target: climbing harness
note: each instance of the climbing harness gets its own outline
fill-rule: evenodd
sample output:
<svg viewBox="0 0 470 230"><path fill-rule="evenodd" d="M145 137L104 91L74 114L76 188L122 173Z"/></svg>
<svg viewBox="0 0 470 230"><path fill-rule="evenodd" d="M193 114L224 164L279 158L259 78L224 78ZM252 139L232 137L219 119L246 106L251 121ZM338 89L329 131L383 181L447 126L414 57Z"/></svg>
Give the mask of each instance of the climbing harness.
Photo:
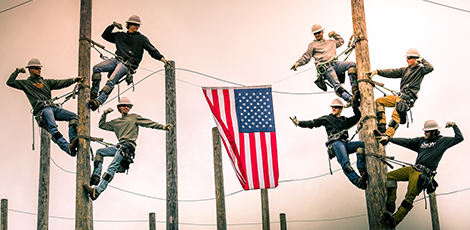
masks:
<svg viewBox="0 0 470 230"><path fill-rule="evenodd" d="M79 86L83 87L87 87L83 84L84 83L78 82L72 91L61 96L46 100L37 100L37 101L36 105L32 108L30 112L32 115L32 131L33 135L32 136L33 140L32 145L32 149L34 152L35 148L35 137L34 132L35 134L34 125L34 120L36 120L38 127L43 128L47 130L46 124L42 111L45 107L49 106L53 106L53 107L57 106L62 107L64 103L65 103L71 99L71 98L75 99L76 95ZM60 103L54 103L55 101L60 99L65 97L64 101Z"/></svg>
<svg viewBox="0 0 470 230"><path fill-rule="evenodd" d="M327 82L324 75L333 62L338 60L341 55L345 54L347 55L345 59L342 61L346 61L349 56L355 48L355 45L358 40L359 42L358 38L353 40L354 36L355 35L352 35L348 43L348 48L346 49L341 53L329 61L325 63L317 65L316 67L317 73L317 78L314 82L319 88L326 92L327 90L326 84L327 85L332 88L334 87L331 84ZM342 83L345 81L341 82Z"/></svg>

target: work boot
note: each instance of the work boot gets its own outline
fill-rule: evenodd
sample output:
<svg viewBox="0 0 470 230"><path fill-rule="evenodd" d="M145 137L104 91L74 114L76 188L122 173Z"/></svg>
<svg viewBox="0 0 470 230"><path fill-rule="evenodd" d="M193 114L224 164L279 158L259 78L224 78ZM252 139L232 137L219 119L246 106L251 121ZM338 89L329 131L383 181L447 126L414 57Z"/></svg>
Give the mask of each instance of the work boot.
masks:
<svg viewBox="0 0 470 230"><path fill-rule="evenodd" d="M358 180L356 184L358 188L365 190L367 187L368 174L366 171Z"/></svg>
<svg viewBox="0 0 470 230"><path fill-rule="evenodd" d="M89 101L89 107L92 111L96 111L99 107L101 104L101 102L97 99L93 99Z"/></svg>
<svg viewBox="0 0 470 230"><path fill-rule="evenodd" d="M73 138L70 142L69 146L68 147L68 154L73 157L75 157L77 154L78 142L78 138Z"/></svg>
<svg viewBox="0 0 470 230"><path fill-rule="evenodd" d="M93 174L90 179L90 185L98 185L100 181L100 176L99 176L95 174Z"/></svg>
<svg viewBox="0 0 470 230"><path fill-rule="evenodd" d="M378 129L381 133L385 133L386 131L386 124L384 123L378 123Z"/></svg>
<svg viewBox="0 0 470 230"><path fill-rule="evenodd" d="M393 202L387 201L386 204L386 210L391 213L395 212L396 207L395 202Z"/></svg>
<svg viewBox="0 0 470 230"><path fill-rule="evenodd" d="M89 195L92 200L93 201L97 199L99 195L100 195L96 189L97 188L94 188L86 184L83 184L82 186L87 194L89 194Z"/></svg>
<svg viewBox="0 0 470 230"><path fill-rule="evenodd" d="M93 100L97 98L98 96L98 94L94 92L90 92L90 100Z"/></svg>
<svg viewBox="0 0 470 230"><path fill-rule="evenodd" d="M360 99L361 97L359 89L357 84L355 84L353 85L351 90L352 90L353 97L351 99L353 108L354 107L358 107L360 104Z"/></svg>
<svg viewBox="0 0 470 230"><path fill-rule="evenodd" d="M387 136L385 134L377 129L373 131L373 133L376 138L384 136Z"/></svg>
<svg viewBox="0 0 470 230"><path fill-rule="evenodd" d="M395 218L392 214L393 213L387 212L385 212L384 215L385 223L390 229L394 229L397 225Z"/></svg>

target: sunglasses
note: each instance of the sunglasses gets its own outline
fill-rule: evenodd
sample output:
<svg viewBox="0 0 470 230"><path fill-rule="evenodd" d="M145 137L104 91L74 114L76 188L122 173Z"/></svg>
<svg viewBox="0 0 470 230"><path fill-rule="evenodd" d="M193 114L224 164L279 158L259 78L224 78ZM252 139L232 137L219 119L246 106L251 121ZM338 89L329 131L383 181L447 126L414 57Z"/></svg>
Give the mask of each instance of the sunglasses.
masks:
<svg viewBox="0 0 470 230"><path fill-rule="evenodd" d="M320 32L315 32L314 35L320 34L322 31L318 31Z"/></svg>
<svg viewBox="0 0 470 230"><path fill-rule="evenodd" d="M339 106L333 106L332 109L341 109L343 107Z"/></svg>
<svg viewBox="0 0 470 230"><path fill-rule="evenodd" d="M30 67L30 69L39 70L41 70L41 67Z"/></svg>
<svg viewBox="0 0 470 230"><path fill-rule="evenodd" d="M412 59L416 59L418 57L408 56L407 59L408 60Z"/></svg>
<svg viewBox="0 0 470 230"><path fill-rule="evenodd" d="M133 106L126 104L121 104L123 105L119 105L119 107L126 107L130 108Z"/></svg>
<svg viewBox="0 0 470 230"><path fill-rule="evenodd" d="M138 24L132 23L128 23L129 26L133 26L140 27L140 25Z"/></svg>

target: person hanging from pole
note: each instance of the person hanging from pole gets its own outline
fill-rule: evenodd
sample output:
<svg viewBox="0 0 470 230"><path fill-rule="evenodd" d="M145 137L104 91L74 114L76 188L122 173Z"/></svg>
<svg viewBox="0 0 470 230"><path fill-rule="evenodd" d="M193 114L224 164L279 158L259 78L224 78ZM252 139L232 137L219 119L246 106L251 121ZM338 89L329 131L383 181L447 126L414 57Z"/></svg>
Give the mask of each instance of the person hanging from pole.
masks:
<svg viewBox="0 0 470 230"><path fill-rule="evenodd" d="M447 122L445 128L453 128L454 132L454 137L445 137L440 135L438 123L434 120L427 120L424 124L424 137L408 138L393 138L386 136L379 136L379 142L384 145L390 142L417 152L417 157L414 165L402 168L389 172L387 176L386 188L388 197L386 201L386 208L387 212L384 215L387 226L394 229L405 217L412 208L415 197L424 189L431 189L435 190L437 184L434 180L434 183L431 182L436 174L437 167L446 150L464 140L462 133L455 122ZM405 198L395 213L395 202L397 198L396 192L397 190L397 181L408 181L408 186Z"/></svg>
<svg viewBox="0 0 470 230"><path fill-rule="evenodd" d="M126 75L126 82L130 85L133 81L132 76L137 69L143 57L144 49L148 52L152 58L162 61L166 67L169 63L159 51L151 44L149 39L138 31L141 25L141 21L140 17L132 14L126 22L127 32L112 32L115 27L122 31L122 26L120 23L114 22L106 28L102 34L102 38L109 42L116 44L116 57L104 61L94 66L91 78L92 82L89 105L90 109L94 111L107 100L114 87ZM102 72L108 72L108 79L105 85L100 92L99 90Z"/></svg>
<svg viewBox="0 0 470 230"><path fill-rule="evenodd" d="M18 89L23 91L28 99L32 107L33 113L39 126L46 129L51 134L51 138L61 149L72 157L76 156L78 144L77 133L78 120L76 114L60 107L59 105L54 104L53 99L51 99L51 91L66 88L77 82L83 81L84 77L77 77L66 79L57 80L51 79L45 79L41 75L42 66L38 58L31 58L26 67L16 68L7 81L7 85L13 88ZM57 121L69 121L69 129L68 133L70 143L66 140L58 129ZM27 68L30 75L27 79L21 80L16 79L20 73L26 73L25 68Z"/></svg>
<svg viewBox="0 0 470 230"><path fill-rule="evenodd" d="M106 122L107 115L113 111L113 109L109 108L103 112L99 122L99 128L105 130L114 132L119 142L116 146L111 146L97 150L94 160L94 169L90 179L90 185L86 184L83 185L84 190L87 192L92 200L96 200L101 193L103 193L107 186L112 180L116 172L118 173L122 173L128 170L130 165L133 161L135 155L136 141L138 137L139 130L139 126L155 129L170 131L174 125L171 124L163 125L146 118L144 118L137 114L129 113L133 105L128 97L122 97L117 107L118 111L121 113L121 117ZM102 180L100 180L102 170L103 158L105 157L113 157L112 161L108 167L107 172L103 173ZM95 188L91 186L96 185Z"/></svg>
<svg viewBox="0 0 470 230"><path fill-rule="evenodd" d="M375 134L385 135L389 137L393 137L400 124L405 124L407 111L411 109L418 98L418 93L420 89L422 81L425 75L429 74L434 69L432 65L420 56L418 50L414 48L410 48L406 54L406 60L409 66L395 69L380 69L365 73L371 77L375 75L382 76L388 78L401 78L400 87L400 92L396 95L391 95L379 98L376 101L376 109L378 124L378 130L374 131ZM395 107L388 129L386 128L385 107Z"/></svg>
<svg viewBox="0 0 470 230"><path fill-rule="evenodd" d="M353 103L357 104L360 97L360 95L357 84L357 74L356 63L349 61L336 61L336 49L340 47L345 43L342 37L334 31L328 33L329 38L334 38L326 40L324 38L324 28L319 24L315 24L311 27L311 31L315 38L308 46L307 50L295 64L290 69L296 71L298 67L308 64L313 56L318 75L323 75L332 86L336 94L347 102L348 102L348 107ZM348 71L349 78L352 89L353 96L341 86L345 79L345 72ZM318 79L314 82L322 89L326 91L323 79Z"/></svg>
<svg viewBox="0 0 470 230"><path fill-rule="evenodd" d="M344 105L340 99L334 99L331 104L332 109L332 113L312 120L302 121L298 121L296 117L290 118L296 127L307 128L315 128L323 126L325 127L328 137L326 144L328 151L328 155L329 159L336 157L343 170L344 173L351 182L354 185L361 189L366 189L368 176L366 169L364 153L364 141L349 141L348 129L355 125L361 119L361 113L357 106L353 106L354 116L348 118L341 115ZM357 152L357 167L361 176L358 175L350 164L349 154Z"/></svg>

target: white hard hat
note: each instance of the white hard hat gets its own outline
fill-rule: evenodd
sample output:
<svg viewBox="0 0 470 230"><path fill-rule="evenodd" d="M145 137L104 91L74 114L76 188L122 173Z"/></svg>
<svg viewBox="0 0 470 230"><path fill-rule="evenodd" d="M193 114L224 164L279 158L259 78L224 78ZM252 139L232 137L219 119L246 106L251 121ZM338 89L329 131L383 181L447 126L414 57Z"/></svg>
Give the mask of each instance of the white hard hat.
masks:
<svg viewBox="0 0 470 230"><path fill-rule="evenodd" d="M131 109L133 105L130 100L130 99L126 97L122 97L117 105L118 108L120 105L130 105Z"/></svg>
<svg viewBox="0 0 470 230"><path fill-rule="evenodd" d="M428 131L437 130L441 128L439 127L437 122L434 120L427 120L424 124L423 132L424 131Z"/></svg>
<svg viewBox="0 0 470 230"><path fill-rule="evenodd" d="M128 20L127 19L126 23L132 23L136 24L141 25L141 21L139 16L135 15L131 15L133 16L130 16Z"/></svg>
<svg viewBox="0 0 470 230"><path fill-rule="evenodd" d="M42 67L41 63L40 63L39 59L35 58L31 58L28 63L26 67L24 68L35 67Z"/></svg>
<svg viewBox="0 0 470 230"><path fill-rule="evenodd" d="M416 48L411 48L407 51L406 56L409 57L407 56L414 57L419 57L420 55L420 54Z"/></svg>
<svg viewBox="0 0 470 230"><path fill-rule="evenodd" d="M339 99L337 98L333 100L330 106L331 107L344 107L344 105L342 101Z"/></svg>
<svg viewBox="0 0 470 230"><path fill-rule="evenodd" d="M311 32L312 34L323 30L325 29L319 24L314 24L311 28Z"/></svg>

